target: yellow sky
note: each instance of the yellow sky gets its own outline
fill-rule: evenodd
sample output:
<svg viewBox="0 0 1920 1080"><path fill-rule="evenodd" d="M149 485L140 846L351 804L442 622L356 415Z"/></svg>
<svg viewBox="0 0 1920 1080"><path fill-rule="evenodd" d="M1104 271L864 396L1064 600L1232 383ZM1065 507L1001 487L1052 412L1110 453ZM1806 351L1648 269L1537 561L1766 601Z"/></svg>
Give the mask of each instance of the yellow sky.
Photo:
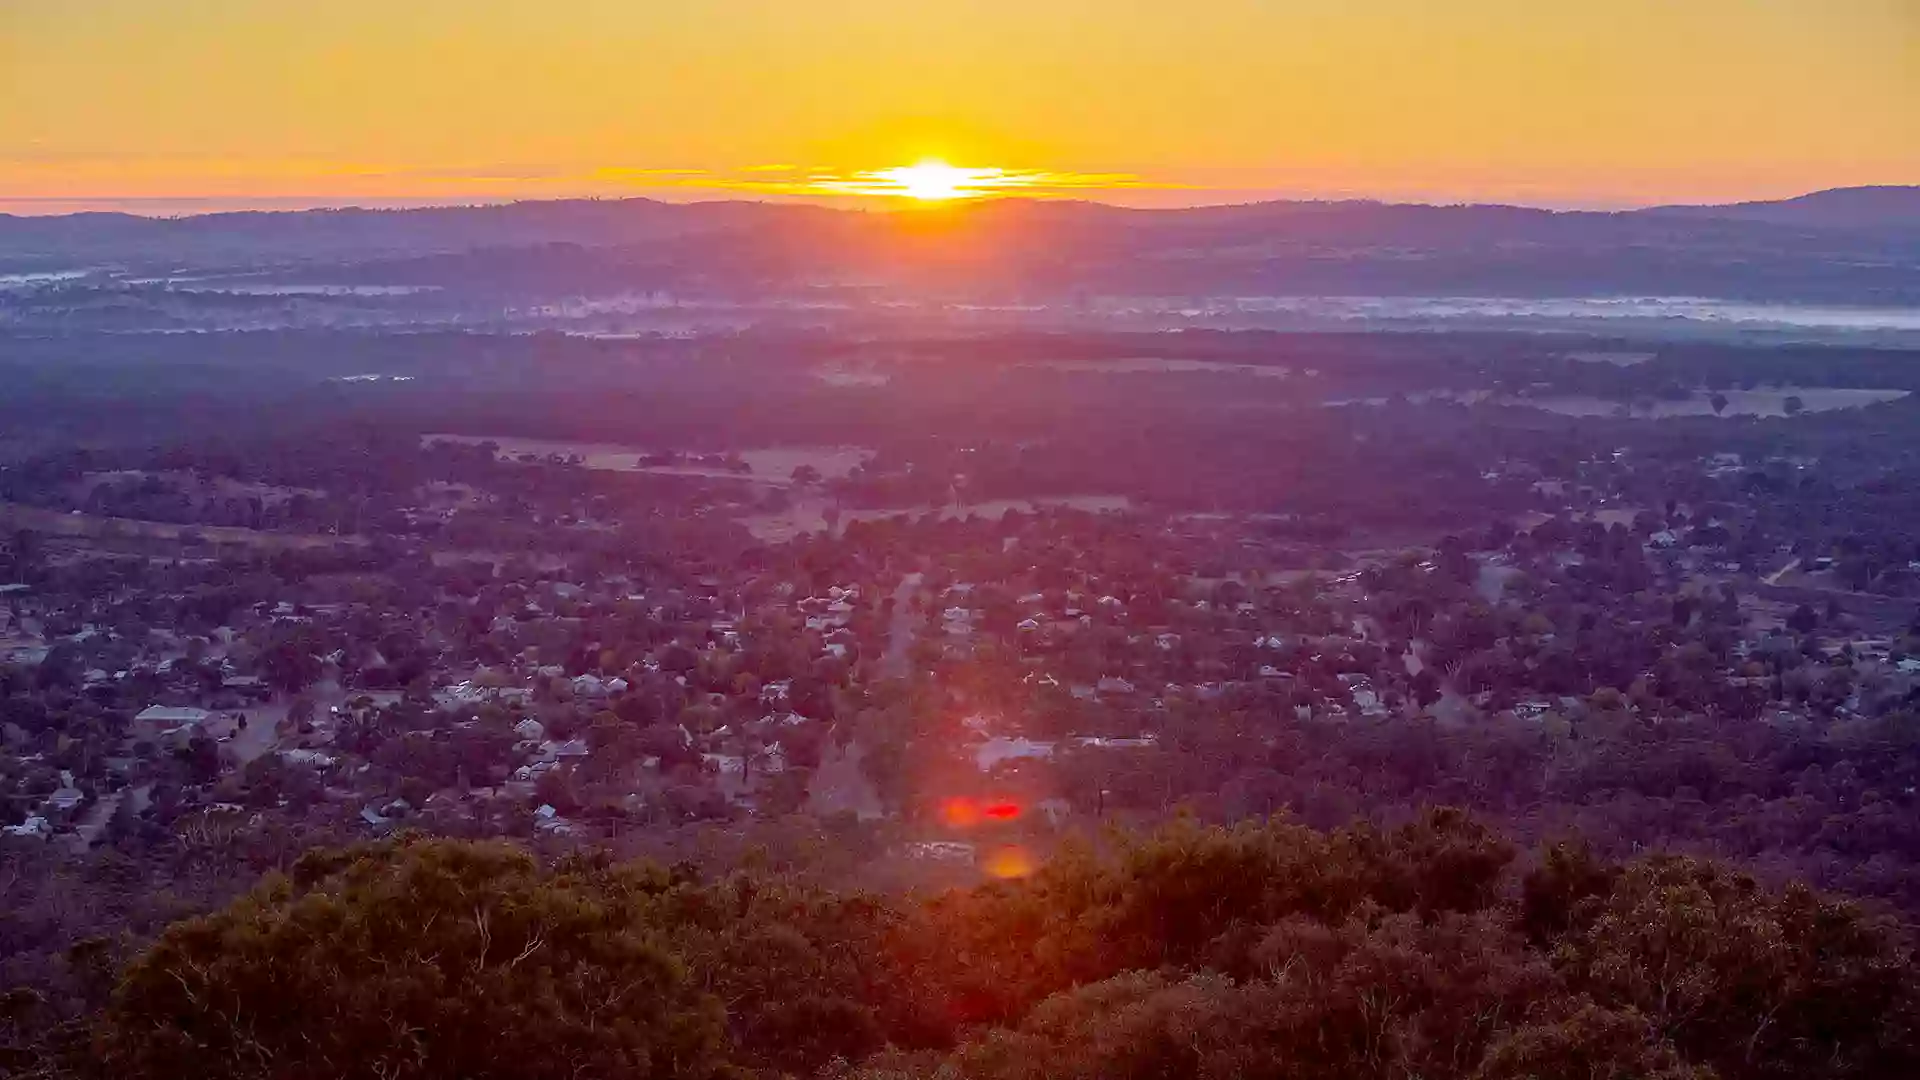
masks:
<svg viewBox="0 0 1920 1080"><path fill-rule="evenodd" d="M1046 176L1035 190L1133 202L1213 202L1288 195L1503 200L1577 206L1772 196L1849 183L1920 183L1920 0L537 0L0 0L0 210L251 204L643 194L680 198L861 190L857 174L927 158Z"/></svg>

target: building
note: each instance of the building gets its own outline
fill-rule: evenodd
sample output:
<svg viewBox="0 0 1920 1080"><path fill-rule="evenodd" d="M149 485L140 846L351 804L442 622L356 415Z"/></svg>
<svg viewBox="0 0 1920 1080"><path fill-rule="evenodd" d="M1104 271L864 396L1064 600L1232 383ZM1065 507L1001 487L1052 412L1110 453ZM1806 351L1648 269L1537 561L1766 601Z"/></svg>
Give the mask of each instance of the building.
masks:
<svg viewBox="0 0 1920 1080"><path fill-rule="evenodd" d="M160 728L174 728L204 724L212 715L206 710L197 708L154 705L148 707L134 717L135 722L151 725Z"/></svg>

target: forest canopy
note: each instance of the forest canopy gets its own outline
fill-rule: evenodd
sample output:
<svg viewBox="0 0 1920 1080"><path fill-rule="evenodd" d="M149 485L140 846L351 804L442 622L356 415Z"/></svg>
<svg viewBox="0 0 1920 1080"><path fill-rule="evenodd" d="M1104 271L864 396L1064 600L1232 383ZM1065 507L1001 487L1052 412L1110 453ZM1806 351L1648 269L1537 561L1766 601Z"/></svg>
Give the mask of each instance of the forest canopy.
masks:
<svg viewBox="0 0 1920 1080"><path fill-rule="evenodd" d="M1799 885L1778 892L1716 862L1666 855L1610 864L1571 844L1522 852L1459 810L1436 809L1395 830L1358 825L1325 833L1280 820L1221 828L1187 822L1068 849L1028 878L916 898L832 891L748 872L704 880L690 871L577 854L544 864L513 844L404 837L308 855L223 910L175 924L124 970L107 1012L84 1033L70 1033L51 1069L123 1077L577 1077L581 1076L1150 1077L1887 1077L1915 1075L1920 994L1910 943L1898 927Z"/></svg>

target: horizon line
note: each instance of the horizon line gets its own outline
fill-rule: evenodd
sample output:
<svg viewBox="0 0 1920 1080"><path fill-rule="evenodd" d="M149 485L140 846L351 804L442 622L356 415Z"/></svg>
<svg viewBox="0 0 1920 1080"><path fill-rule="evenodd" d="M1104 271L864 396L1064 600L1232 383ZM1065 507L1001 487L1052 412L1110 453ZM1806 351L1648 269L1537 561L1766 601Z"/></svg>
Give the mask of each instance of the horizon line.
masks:
<svg viewBox="0 0 1920 1080"><path fill-rule="evenodd" d="M1778 196L1721 201L1555 200L1402 198L1364 193L1293 194L1281 189L1218 190L1219 198L1144 205L1101 198L1091 190L1067 194L1021 192L985 194L933 204L874 195L802 195L779 192L714 193L713 197L663 198L655 193L594 193L540 197L506 196L459 199L431 195L355 196L299 195L8 196L0 193L0 217L53 219L101 214L157 220L176 220L237 214L284 214L338 212L395 212L491 208L541 204L646 202L678 206L721 205L809 206L838 212L935 213L964 207L1007 202L1083 204L1128 211L1172 211L1251 206L1275 203L1322 204L1363 203L1386 206L1511 208L1557 213L1617 213L1677 207L1723 207L1780 202L1836 191L1920 190L1920 184L1885 183L1812 188ZM1199 195L1207 188L1153 189ZM180 207L177 212L139 210L143 207ZM68 208L34 213L37 205Z"/></svg>

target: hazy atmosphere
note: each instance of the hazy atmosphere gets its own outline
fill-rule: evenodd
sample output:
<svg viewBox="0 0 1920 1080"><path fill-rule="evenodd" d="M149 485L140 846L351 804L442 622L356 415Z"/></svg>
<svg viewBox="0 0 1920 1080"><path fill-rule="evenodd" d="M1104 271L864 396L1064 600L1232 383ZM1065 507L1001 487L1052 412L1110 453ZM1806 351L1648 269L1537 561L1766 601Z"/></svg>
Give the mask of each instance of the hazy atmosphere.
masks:
<svg viewBox="0 0 1920 1080"><path fill-rule="evenodd" d="M1920 9L1906 0L673 2L0 0L0 1080L1909 1080L1920 1075Z"/></svg>
<svg viewBox="0 0 1920 1080"><path fill-rule="evenodd" d="M831 182L923 158L1036 174L1035 192L1160 206L1330 196L1598 207L1774 198L1823 187L1920 181L1920 17L1907 0L1611 0L1607 2L1248 0L979 0L934 5L883 0L533 3L522 0L330 0L322 5L256 0L13 0L0 6L0 209L21 214L105 208L157 213L198 209L641 194L678 200L757 194L836 200Z"/></svg>

